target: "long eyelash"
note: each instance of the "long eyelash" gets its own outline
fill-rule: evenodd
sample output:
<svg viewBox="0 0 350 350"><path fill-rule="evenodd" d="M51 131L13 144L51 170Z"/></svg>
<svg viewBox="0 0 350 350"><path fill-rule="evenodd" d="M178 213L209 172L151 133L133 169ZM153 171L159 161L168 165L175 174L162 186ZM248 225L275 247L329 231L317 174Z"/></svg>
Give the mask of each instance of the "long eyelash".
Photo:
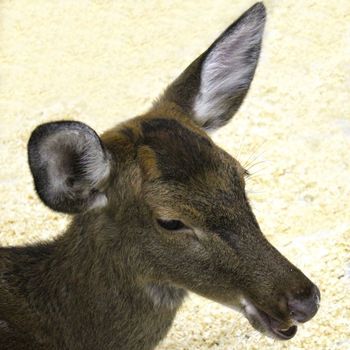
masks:
<svg viewBox="0 0 350 350"><path fill-rule="evenodd" d="M263 142L258 147L260 148L255 147L255 151L251 152L251 153L245 161L241 162L244 168L249 168L252 163L253 163L264 155L267 151L266 147L270 141L266 140Z"/></svg>
<svg viewBox="0 0 350 350"><path fill-rule="evenodd" d="M262 151L254 155L251 155L248 159L248 160L244 162L243 166L245 167L243 168L247 168L250 169L253 165L258 163L259 159L263 158L266 153L266 150L262 150Z"/></svg>
<svg viewBox="0 0 350 350"><path fill-rule="evenodd" d="M249 169L245 170L248 172L246 173L245 171L244 176L248 179L250 179L254 177L258 174L260 174L271 165L271 162L267 160L263 160L250 165ZM263 166L253 171L250 171L258 165L260 165L261 164L265 164L265 166Z"/></svg>

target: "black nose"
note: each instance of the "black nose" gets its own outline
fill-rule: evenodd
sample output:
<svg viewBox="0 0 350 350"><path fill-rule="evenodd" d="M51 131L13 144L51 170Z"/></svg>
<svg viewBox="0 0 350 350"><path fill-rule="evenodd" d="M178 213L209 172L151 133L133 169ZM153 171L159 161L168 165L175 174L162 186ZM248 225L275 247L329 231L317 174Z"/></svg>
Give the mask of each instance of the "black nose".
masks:
<svg viewBox="0 0 350 350"><path fill-rule="evenodd" d="M298 292L288 298L288 306L291 318L296 321L301 322L306 322L312 318L316 314L319 307L320 301L320 292L316 285L312 285L312 287L307 290L298 291Z"/></svg>

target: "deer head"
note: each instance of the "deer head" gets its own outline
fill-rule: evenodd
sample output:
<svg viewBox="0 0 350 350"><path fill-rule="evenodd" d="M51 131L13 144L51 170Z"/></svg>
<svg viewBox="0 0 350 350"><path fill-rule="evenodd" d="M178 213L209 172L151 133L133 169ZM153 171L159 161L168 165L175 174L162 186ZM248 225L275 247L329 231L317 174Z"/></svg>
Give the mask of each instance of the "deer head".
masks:
<svg viewBox="0 0 350 350"><path fill-rule="evenodd" d="M248 173L237 160L213 143L207 131L225 125L237 110L246 96L257 66L265 21L265 9L262 3L257 3L234 23L170 85L147 113L115 127L99 137L92 129L83 123L62 121L41 125L33 133L29 142L29 161L37 192L44 203L54 210L77 215L83 220L91 216L102 222L98 236L121 242L113 254L125 254L125 268L134 276L135 283L142 286L154 299L158 286L166 285L178 290L188 290L237 309L242 312L256 329L279 339L291 339L297 331L296 323L307 321L314 316L318 308L320 295L318 289L304 274L277 251L265 238L252 211L245 190L245 177Z"/></svg>

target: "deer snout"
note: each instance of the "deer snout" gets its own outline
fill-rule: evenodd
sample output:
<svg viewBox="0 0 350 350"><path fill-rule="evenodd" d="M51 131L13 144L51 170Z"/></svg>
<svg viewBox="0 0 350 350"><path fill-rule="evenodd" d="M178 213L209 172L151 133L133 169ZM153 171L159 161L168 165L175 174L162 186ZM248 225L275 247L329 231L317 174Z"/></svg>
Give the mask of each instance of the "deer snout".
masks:
<svg viewBox="0 0 350 350"><path fill-rule="evenodd" d="M295 321L303 323L309 320L317 313L320 303L320 291L316 285L312 284L311 286L303 290L299 290L294 293L287 296L287 305L290 314L290 318Z"/></svg>

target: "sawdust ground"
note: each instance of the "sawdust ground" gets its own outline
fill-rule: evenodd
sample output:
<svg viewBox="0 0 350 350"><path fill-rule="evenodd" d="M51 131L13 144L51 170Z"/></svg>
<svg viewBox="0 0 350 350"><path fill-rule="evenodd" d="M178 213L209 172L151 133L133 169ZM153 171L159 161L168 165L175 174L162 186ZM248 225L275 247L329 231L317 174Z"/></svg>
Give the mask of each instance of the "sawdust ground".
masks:
<svg viewBox="0 0 350 350"><path fill-rule="evenodd" d="M159 349L345 349L350 349L350 310L348 298L350 291L350 183L349 179L350 163L350 2L346 0L295 1L266 0L268 22L261 61L249 95L233 122L213 136L219 144L244 163L251 163L251 172L257 172L248 185L252 202L263 230L271 241L319 285L322 293L321 309L314 320L302 326L294 339L285 343L274 342L255 332L244 318L222 306L192 295L180 312L170 333ZM17 1L3 0L0 4L0 65L1 69L0 102L0 194L0 244L20 244L53 237L64 230L67 219L46 209L35 196L26 161L26 143L32 129L39 123L60 118L71 118L84 121L100 132L145 110L155 96L234 19L254 2L250 1L143 1Z"/></svg>

